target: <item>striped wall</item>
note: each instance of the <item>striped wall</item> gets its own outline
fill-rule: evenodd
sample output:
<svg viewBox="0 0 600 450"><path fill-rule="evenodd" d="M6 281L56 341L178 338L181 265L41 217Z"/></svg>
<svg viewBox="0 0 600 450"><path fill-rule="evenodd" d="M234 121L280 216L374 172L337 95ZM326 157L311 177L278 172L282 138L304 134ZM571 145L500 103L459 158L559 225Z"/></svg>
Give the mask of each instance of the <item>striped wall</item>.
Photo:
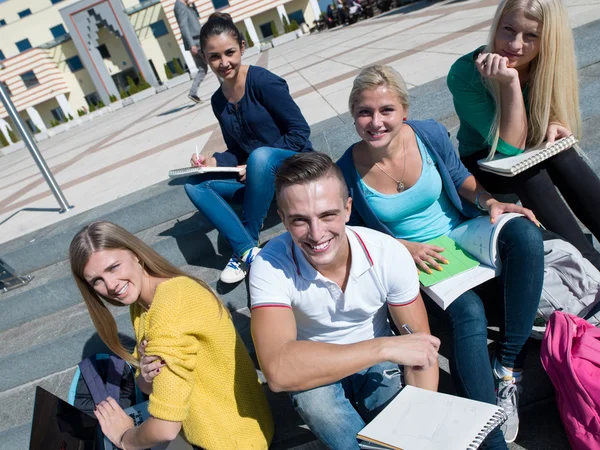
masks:
<svg viewBox="0 0 600 450"><path fill-rule="evenodd" d="M291 0L229 0L229 6L221 9L218 11L227 13L231 15L234 22L242 21L245 19L275 8L279 5L287 4ZM178 43L182 44L180 31L173 10L173 6L176 0L161 0L161 4ZM215 10L211 0L195 0L194 2L200 15L200 20L203 24L207 19Z"/></svg>
<svg viewBox="0 0 600 450"><path fill-rule="evenodd" d="M16 108L20 111L53 98L60 94L69 94L70 89L56 63L50 56L47 50L38 48L33 48L18 55L0 62L5 67L0 72L0 80L7 85L10 91L12 100ZM34 72L39 84L33 87L27 88L24 84L20 75L29 71ZM7 114L4 108L0 103L0 118L5 118Z"/></svg>

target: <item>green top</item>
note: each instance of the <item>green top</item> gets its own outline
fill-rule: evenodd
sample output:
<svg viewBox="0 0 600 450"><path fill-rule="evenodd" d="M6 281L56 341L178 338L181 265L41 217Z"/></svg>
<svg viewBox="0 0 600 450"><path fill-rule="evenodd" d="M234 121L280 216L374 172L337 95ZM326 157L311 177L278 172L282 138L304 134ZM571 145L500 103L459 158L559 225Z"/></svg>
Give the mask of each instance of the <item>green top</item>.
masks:
<svg viewBox="0 0 600 450"><path fill-rule="evenodd" d="M459 152L461 157L468 156L482 150L489 150L492 142L488 138L495 116L496 107L494 99L484 83L474 63L473 55L477 50L463 56L452 65L447 78L447 85L453 97L454 106L460 121L460 126L457 136L459 143ZM520 153L524 150L513 146L499 138L497 146L497 151L506 155L512 156ZM527 85L522 89L527 109Z"/></svg>

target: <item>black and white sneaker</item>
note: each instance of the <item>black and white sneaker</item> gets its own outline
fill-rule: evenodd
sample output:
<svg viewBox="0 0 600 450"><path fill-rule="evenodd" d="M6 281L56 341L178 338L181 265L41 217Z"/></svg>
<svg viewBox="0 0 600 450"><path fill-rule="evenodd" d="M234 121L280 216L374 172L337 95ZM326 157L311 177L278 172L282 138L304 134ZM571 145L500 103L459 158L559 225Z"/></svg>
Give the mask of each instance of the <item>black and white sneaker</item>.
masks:
<svg viewBox="0 0 600 450"><path fill-rule="evenodd" d="M197 104L200 104L204 102L196 95L191 94L187 97Z"/></svg>

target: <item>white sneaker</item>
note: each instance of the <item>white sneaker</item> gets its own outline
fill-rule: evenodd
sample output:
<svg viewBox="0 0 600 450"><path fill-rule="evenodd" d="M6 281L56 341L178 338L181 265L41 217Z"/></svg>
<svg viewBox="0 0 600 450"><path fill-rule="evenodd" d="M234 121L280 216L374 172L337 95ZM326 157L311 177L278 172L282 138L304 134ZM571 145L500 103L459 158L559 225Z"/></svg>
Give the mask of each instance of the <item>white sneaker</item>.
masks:
<svg viewBox="0 0 600 450"><path fill-rule="evenodd" d="M247 272L244 267L242 262L237 259L239 258L232 256L227 265L220 275L220 280L224 283L230 284L239 282L245 278Z"/></svg>
<svg viewBox="0 0 600 450"><path fill-rule="evenodd" d="M261 251L261 247L254 247L247 252L243 260L246 265L247 269L249 269L251 265L257 254Z"/></svg>
<svg viewBox="0 0 600 450"><path fill-rule="evenodd" d="M494 369L494 374L496 389L497 405L503 408L508 417L508 419L501 427L506 443L511 443L515 441L518 434L519 426L518 407L518 403L520 386L512 376L506 376L500 379Z"/></svg>
<svg viewBox="0 0 600 450"><path fill-rule="evenodd" d="M530 336L533 339L541 341L544 337L547 326L547 325L546 321L542 318L540 317L535 319Z"/></svg>

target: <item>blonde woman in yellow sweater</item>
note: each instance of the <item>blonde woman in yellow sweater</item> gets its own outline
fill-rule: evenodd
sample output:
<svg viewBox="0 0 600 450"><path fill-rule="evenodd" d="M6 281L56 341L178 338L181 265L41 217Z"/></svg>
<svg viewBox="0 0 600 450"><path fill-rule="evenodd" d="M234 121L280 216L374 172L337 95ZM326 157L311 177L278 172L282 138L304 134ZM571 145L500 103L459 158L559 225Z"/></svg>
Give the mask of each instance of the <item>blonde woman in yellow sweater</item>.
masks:
<svg viewBox="0 0 600 450"><path fill-rule="evenodd" d="M104 433L115 445L124 450L146 449L174 439L181 432L191 445L207 450L237 449L268 449L273 433L272 417L253 364L243 343L233 325L230 315L209 286L201 280L191 277L174 267L152 249L126 230L109 222L95 222L82 229L70 244L71 269L100 337L114 353L139 368L137 381L141 389L150 395L149 406L150 418L137 428L113 399L100 403L95 412ZM132 355L119 342L115 320L106 305L129 306L138 347Z"/></svg>

